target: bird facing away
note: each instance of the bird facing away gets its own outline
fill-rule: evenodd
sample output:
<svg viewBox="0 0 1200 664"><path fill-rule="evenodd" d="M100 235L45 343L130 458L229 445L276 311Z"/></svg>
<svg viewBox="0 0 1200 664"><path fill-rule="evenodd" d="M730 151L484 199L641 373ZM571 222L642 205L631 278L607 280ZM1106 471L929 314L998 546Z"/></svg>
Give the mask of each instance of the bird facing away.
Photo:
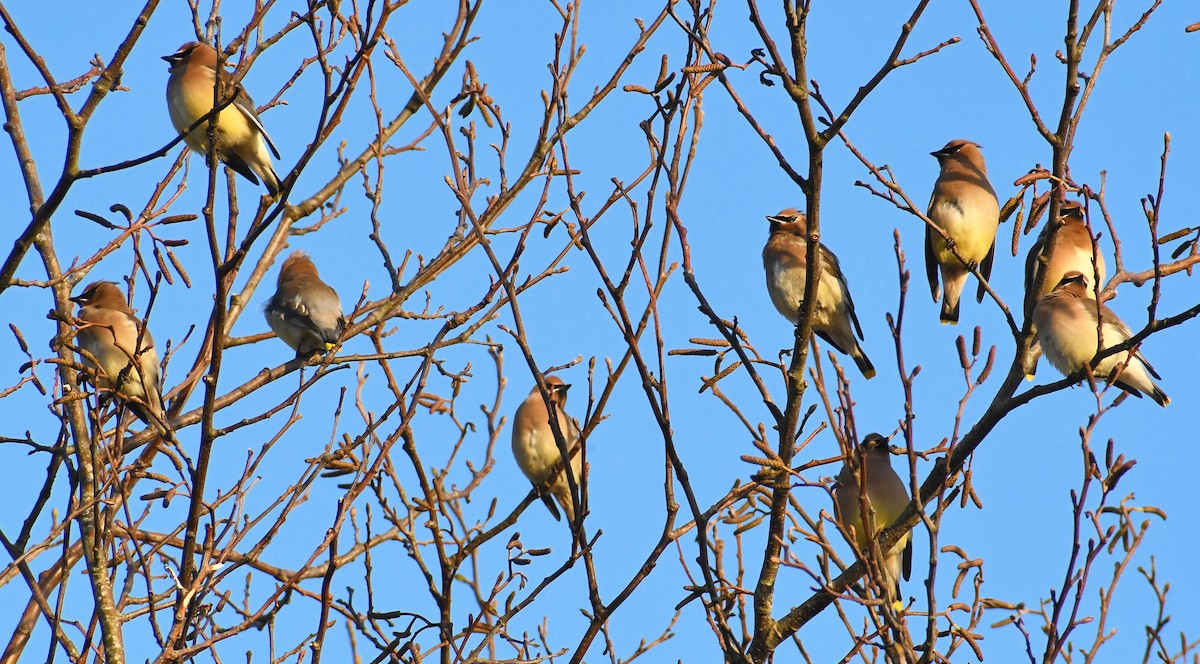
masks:
<svg viewBox="0 0 1200 664"><path fill-rule="evenodd" d="M977 143L956 138L931 155L937 158L941 169L930 200L927 217L948 234L962 261L951 252L945 238L927 225L925 248L926 270L933 300L942 302L940 319L944 323L956 324L959 318L960 298L970 272L968 265L978 265L980 273L985 279L990 279L995 250L995 237L999 222L999 205L995 192L988 179L984 160ZM986 291L981 281L977 291L977 301L981 302ZM939 286L939 268L942 284Z"/></svg>
<svg viewBox="0 0 1200 664"><path fill-rule="evenodd" d="M318 350L330 350L335 347L345 329L345 322L337 293L320 279L317 269L309 257L301 251L295 251L282 264L277 281L277 290L264 307L264 314L269 325L276 335L300 355L307 356Z"/></svg>
<svg viewBox="0 0 1200 664"><path fill-rule="evenodd" d="M85 324L79 327L76 338L83 364L96 372L96 385L112 390L123 397L133 413L144 422L151 425L164 417L158 356L150 333L129 307L121 291L114 282L98 281L90 284L78 295L70 300L80 305L78 316Z"/></svg>
<svg viewBox="0 0 1200 664"><path fill-rule="evenodd" d="M1092 237L1085 222L1083 206L1078 201L1064 201L1061 206L1059 219L1048 221L1032 246L1026 259L1025 276L1025 315L1029 317L1040 298L1053 290L1068 272L1078 272L1085 275L1089 284L1098 275L1096 283L1103 284L1106 279L1106 266L1103 254L1095 252ZM1041 350L1035 336L1026 365L1026 376L1031 380L1036 372L1036 366ZM1040 257L1051 237L1055 238L1052 253L1042 259ZM1034 284L1042 271L1045 276L1039 289L1034 293ZM1086 290L1087 297L1094 298L1094 290L1090 286Z"/></svg>
<svg viewBox="0 0 1200 664"><path fill-rule="evenodd" d="M807 278L807 232L806 215L791 207L766 218L770 223L770 234L762 254L768 292L777 310L794 325L798 323L800 307L804 297ZM865 378L869 379L875 376L875 369L858 342L863 336L846 279L840 268L837 258L824 244L819 244L822 268L816 293L816 304L813 315L813 331L838 351L851 357Z"/></svg>
<svg viewBox="0 0 1200 664"><path fill-rule="evenodd" d="M855 462L848 460L839 472L834 489L838 521L844 530L853 534L859 555L865 558L869 540L876 537L900 516L910 501L909 495L900 477L892 468L887 438L872 432L865 437L854 455ZM911 576L912 558L911 533L905 533L885 555L882 566L888 577L883 587L896 593L888 600L895 601L901 597L899 582L901 573L906 581ZM874 513L875 532L868 534L862 523L861 489L860 481L864 484L869 507ZM854 475L858 467L858 478Z"/></svg>
<svg viewBox="0 0 1200 664"><path fill-rule="evenodd" d="M1040 298L1032 314L1038 340L1046 357L1057 370L1068 376L1088 366L1103 344L1104 349L1120 344L1133 336L1132 331L1112 310L1091 298L1086 277L1078 271L1067 273L1053 291ZM1120 388L1138 397L1145 393L1164 408L1170 399L1153 381L1151 377L1162 379L1138 351L1125 350L1104 358L1092 372L1097 378L1106 378Z"/></svg>
<svg viewBox="0 0 1200 664"><path fill-rule="evenodd" d="M199 42L187 42L173 54L162 58L170 64L166 96L170 116L174 126L181 134L214 109L214 88L219 78L220 84L219 96L223 101L232 93L234 101L217 113L216 134L217 142L216 157L255 185L261 179L272 196L279 194L281 186L268 150L278 159L280 155L258 116L253 101L240 85L231 90L231 75L217 68L218 59L216 50L210 45ZM208 121L185 135L185 141L189 148L208 158Z"/></svg>
<svg viewBox="0 0 1200 664"><path fill-rule="evenodd" d="M539 492L543 501L555 519L560 520L560 514L551 496L558 501L570 522L574 521L575 509L569 483L563 469L562 458L549 424L549 415L542 394L535 384L528 397L517 410L513 421L512 450L518 466ZM548 376L545 380L556 419L571 456L570 467L577 486L583 479L582 460L578 445L579 433L573 422L564 412L569 386L556 376Z"/></svg>

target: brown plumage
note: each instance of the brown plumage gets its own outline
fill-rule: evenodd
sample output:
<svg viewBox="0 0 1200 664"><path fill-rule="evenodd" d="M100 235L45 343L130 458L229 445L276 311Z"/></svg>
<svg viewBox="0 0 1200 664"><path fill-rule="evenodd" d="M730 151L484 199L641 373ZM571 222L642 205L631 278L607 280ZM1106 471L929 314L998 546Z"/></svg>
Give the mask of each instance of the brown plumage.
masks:
<svg viewBox="0 0 1200 664"><path fill-rule="evenodd" d="M1069 272L1059 283L1054 290L1042 297L1034 309L1033 316L1039 342L1046 357L1057 370L1068 376L1089 366L1100 348L1101 334L1104 349L1123 343L1134 335L1112 310L1091 298L1086 277L1078 272ZM1123 390L1139 398L1145 393L1164 408L1171 400L1150 377L1162 379L1139 352L1126 350L1103 358L1093 372L1096 377L1105 378Z"/></svg>
<svg viewBox="0 0 1200 664"><path fill-rule="evenodd" d="M995 237L999 222L999 204L995 193L988 179L984 160L977 143L957 138L939 150L931 153L938 161L941 169L932 193L927 216L951 238L962 260L954 256L942 235L927 226L925 252L927 277L934 302L942 299L941 322L956 324L959 318L960 298L970 272L967 265L978 265L980 273L985 279L990 279L995 250ZM981 302L986 291L980 282L976 300Z"/></svg>
<svg viewBox="0 0 1200 664"><path fill-rule="evenodd" d="M189 42L182 45L176 53L162 58L170 64L167 94L168 108L173 125L181 134L213 109L215 81L220 80L220 95L225 98L232 93L235 99L217 114L217 158L247 179L257 184L260 177L272 196L280 192L281 184L272 164L270 153L280 156L257 114L253 101L240 85L230 91L231 77L227 71L217 71L218 56L213 46L200 42ZM195 152L208 157L208 121L186 134L185 143Z"/></svg>
<svg viewBox="0 0 1200 664"><path fill-rule="evenodd" d="M264 313L271 328L277 336L300 355L308 355L315 351L334 349L345 329L345 322L337 293L321 279L315 266L309 257L301 251L294 251L283 263L278 276L276 292L265 306Z"/></svg>
<svg viewBox="0 0 1200 664"><path fill-rule="evenodd" d="M910 501L909 495L904 483L892 467L887 438L873 432L864 438L853 459L844 464L838 476L834 491L838 522L845 531L853 533L860 558L868 549L869 541L896 521ZM901 597L900 578L909 579L912 565L912 550L911 533L905 533L889 552L885 552L881 564L889 579L882 586L896 594L888 599L895 602ZM870 509L874 511L875 532L868 533L862 522L861 483L865 484L865 492ZM854 476L857 468L859 477Z"/></svg>
<svg viewBox="0 0 1200 664"><path fill-rule="evenodd" d="M570 522L575 520L574 500L565 474L561 456L549 424L550 417L540 390L535 384L529 395L516 412L513 422L512 447L514 456L523 473L539 491L541 498L557 521L561 518L553 499L557 499ZM556 376L548 376L545 380L556 419L571 455L570 466L577 487L583 480L582 458L578 446L579 433L573 422L564 412L569 385Z"/></svg>
<svg viewBox="0 0 1200 664"><path fill-rule="evenodd" d="M1094 253L1092 238L1085 223L1083 206L1078 201L1064 201L1061 206L1060 218L1056 221L1047 221L1027 256L1025 274L1026 314L1031 313L1039 298L1052 291L1068 272L1079 272L1087 278L1089 284L1095 285L1094 276L1098 270L1099 282L1102 286L1106 279L1106 263L1102 253ZM1042 260L1038 260L1051 235L1055 236L1053 253ZM1038 274L1044 271L1046 275L1037 293L1032 292Z"/></svg>
<svg viewBox="0 0 1200 664"><path fill-rule="evenodd" d="M153 338L129 307L121 291L114 282L98 281L90 284L78 295L70 300L80 305L78 316L85 324L79 327L76 339L83 364L94 371L96 384L121 396L135 415L148 424L164 417L159 366Z"/></svg>
<svg viewBox="0 0 1200 664"><path fill-rule="evenodd" d="M807 278L807 234L806 215L794 209L788 208L773 216L766 217L771 224L769 237L762 254L768 292L777 310L794 325L798 323L800 306L804 296ZM863 336L846 279L835 255L823 244L819 244L822 270L816 293L817 300L813 316L813 331L837 350L853 359L865 378L869 379L875 376L875 369L858 342Z"/></svg>
<svg viewBox="0 0 1200 664"><path fill-rule="evenodd" d="M1071 200L1062 202L1059 220L1048 220L1028 253L1025 269L1025 316L1030 317L1039 299L1054 289L1068 272L1078 272L1084 275L1088 284L1098 283L1102 285L1106 279L1106 264L1102 253L1095 253L1092 238L1085 221L1083 207L1079 202ZM1035 336L1025 366L1027 378L1032 379L1036 373L1036 366L1041 353L1040 344L1036 341L1036 327L1033 331ZM1052 235L1055 239L1052 254L1044 257L1042 255ZM1046 272L1040 288L1035 293L1033 289L1040 272ZM1087 297L1095 297L1090 284L1087 290ZM1098 282L1094 280L1098 271Z"/></svg>

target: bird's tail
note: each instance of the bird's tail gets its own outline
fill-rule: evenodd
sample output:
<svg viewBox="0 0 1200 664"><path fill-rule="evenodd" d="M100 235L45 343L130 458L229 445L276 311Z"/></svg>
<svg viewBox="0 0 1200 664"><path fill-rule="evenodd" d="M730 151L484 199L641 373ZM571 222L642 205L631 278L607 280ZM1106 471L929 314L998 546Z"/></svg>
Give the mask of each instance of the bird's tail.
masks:
<svg viewBox="0 0 1200 664"><path fill-rule="evenodd" d="M556 521L561 521L561 515L556 505L553 497L547 493L541 493L540 496L542 500Z"/></svg>
<svg viewBox="0 0 1200 664"><path fill-rule="evenodd" d="M122 401L130 412L146 426L156 429L162 429L158 422L166 422L166 416L161 397L156 389L146 385L140 397L132 397L121 394Z"/></svg>
<svg viewBox="0 0 1200 664"><path fill-rule="evenodd" d="M967 274L948 276L944 274L944 289L940 319L942 323L957 324L959 320L960 302L962 293L967 280Z"/></svg>
<svg viewBox="0 0 1200 664"><path fill-rule="evenodd" d="M861 345L855 337L848 324L840 327L836 326L832 328L818 329L814 328L814 333L823 340L831 345L835 350L852 358L865 378L870 379L876 375L875 369L863 350Z"/></svg>
<svg viewBox="0 0 1200 664"><path fill-rule="evenodd" d="M1042 355L1041 345L1035 336L1026 355L1023 359L1023 368L1026 379L1031 381L1035 378L1038 363Z"/></svg>
<svg viewBox="0 0 1200 664"><path fill-rule="evenodd" d="M1132 364L1122 369L1111 383L1139 398L1144 394L1148 396L1161 406L1166 407L1170 402L1170 398L1154 381L1151 376L1162 379L1159 375L1139 352L1132 357L1126 359Z"/></svg>
<svg viewBox="0 0 1200 664"><path fill-rule="evenodd" d="M856 344L853 351L852 356L862 375L868 380L872 378L876 375L876 371L873 365L859 344Z"/></svg>
<svg viewBox="0 0 1200 664"><path fill-rule="evenodd" d="M575 515L574 504L567 479L564 475L559 475L550 488L562 509L569 523L573 523L575 519Z"/></svg>
<svg viewBox="0 0 1200 664"><path fill-rule="evenodd" d="M1134 396L1141 399L1144 393L1161 406L1165 407L1170 403L1170 399L1166 393L1158 386L1148 379L1146 384L1139 385L1134 383L1141 381L1133 381L1127 380L1124 373L1112 383L1132 396Z"/></svg>
<svg viewBox="0 0 1200 664"><path fill-rule="evenodd" d="M231 150L223 153L221 158L228 166L251 182L258 184L260 178L268 190L271 196L277 196L281 190L280 180L274 169L265 149L260 150L261 154L249 155L249 159L244 158L241 154Z"/></svg>
<svg viewBox="0 0 1200 664"><path fill-rule="evenodd" d="M273 166L269 161L259 165L258 174L267 188L271 196L277 196L281 191L281 183L279 178L273 168Z"/></svg>

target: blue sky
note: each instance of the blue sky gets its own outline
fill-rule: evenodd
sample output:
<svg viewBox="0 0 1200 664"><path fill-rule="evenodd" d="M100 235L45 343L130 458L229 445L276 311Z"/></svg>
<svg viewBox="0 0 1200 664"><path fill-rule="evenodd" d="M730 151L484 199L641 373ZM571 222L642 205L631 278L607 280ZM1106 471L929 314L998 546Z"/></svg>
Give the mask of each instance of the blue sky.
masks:
<svg viewBox="0 0 1200 664"><path fill-rule="evenodd" d="M903 415L903 399L885 316L896 311L898 295L893 233L898 228L912 278L906 314L905 361L922 367L915 386L916 440L924 448L951 434L964 385L954 339L981 324L984 343L997 345L997 374L1011 361L1013 345L997 307L964 299L961 325L941 326L924 284L921 222L853 184L871 176L849 152L835 145L827 153L821 229L850 283L878 378L866 383L850 368L859 431L891 431ZM957 35L963 41L889 76L846 126L851 141L877 164L888 164L914 201L923 205L938 171L933 151L955 137L982 143L990 177L1002 200L1015 193L1014 180L1052 157L1015 91L978 37L969 3L939 2L929 7L904 51L908 56ZM1200 168L1195 86L1190 73L1200 42L1182 29L1197 16L1170 2L1108 62L1086 111L1071 162L1073 177L1098 189L1102 172L1128 270L1150 267L1150 243L1139 200L1156 189L1164 131L1172 135L1161 233L1192 225L1199 212L1192 196ZM983 595L1033 605L1061 583L1070 545L1070 493L1080 483L1079 429L1096 408L1089 389L1079 386L1035 400L1004 420L975 454L972 481L984 508L951 509L938 539L986 560ZM717 84L705 90L700 143L680 211L692 248L696 278L718 314L738 321L765 358L792 344L792 330L766 298L760 256L768 215L805 201ZM1129 400L1100 419L1092 447L1112 438L1117 452L1139 460L1118 491L1165 510L1169 520L1155 522L1134 561L1171 583L1171 633L1200 623L1192 549L1200 518L1190 494L1198 392L1193 385L1195 324L1157 334L1143 346L1173 403L1164 411L1148 400ZM637 570L663 526L663 443L634 373L627 373L589 444L592 533L603 530L595 551L602 595L609 600ZM550 3L488 4L476 22L480 39L465 51L512 126L510 166L523 165L540 112L557 15ZM125 68L124 91L109 96L94 120L82 153L85 167L141 156L175 136L165 109L166 55L193 37L183 2L158 10ZM520 302L531 345L543 368L584 358L563 376L575 385L568 411L582 417L589 359L620 358L624 343L595 294L599 279L585 253L572 251L564 262L569 271L529 291ZM701 503L706 505L757 470L739 458L756 452L744 427L711 393L696 393L710 360L681 356L667 359L673 432ZM810 24L810 73L836 110L878 69L912 8L847 1L816 4ZM452 165L436 133L420 150L388 159L380 217L391 252L434 255L454 228L458 205L443 180ZM617 91L568 140L589 215L610 195L612 178L630 181L645 166L646 148L637 124L653 111L649 97ZM348 211L316 234L293 238L289 245L309 252L348 310L364 287L377 299L389 289L359 183L352 179L342 200ZM136 12L82 3L65 13L31 5L9 10L60 80L78 75L94 52L108 59ZM1032 2L985 4L989 25L1018 73L1037 55L1032 94L1044 117L1057 119L1064 80L1054 51L1061 47L1065 8ZM333 439L362 430L356 412L333 425L333 399L354 381L354 368L331 375L302 401L303 419L283 436L247 500L247 511L264 505ZM171 163L165 159L76 186L52 224L62 261L90 256L111 234L71 214L75 208L101 212L118 201L138 210ZM619 656L628 656L641 638L656 638L687 591L679 559L695 574L695 544L685 536L682 556L671 550L611 623ZM609 77L637 34L632 17L653 18L655 3L584 4L580 38L589 48L572 82L576 106ZM212 303L202 225L193 221L163 231L192 243L179 252L195 283L157 305L150 327L160 345L181 340ZM762 87L752 67L728 74L740 95L796 166L806 159L798 116L780 86ZM547 615L552 649L573 647L585 624L586 580L579 566L513 626L533 633ZM284 155L276 170L292 169L312 134L319 82L306 76L262 119ZM1140 656L1155 607L1145 583L1129 569L1107 626L1119 630L1098 661L1129 661ZM322 538L341 491L324 479L275 541L271 564L300 564ZM415 2L393 17L391 33L413 71L423 71L436 52L448 10L439 3ZM411 562L395 542L374 552L379 610L432 610ZM352 105L343 126L299 179L292 200L308 196L333 173L338 140L356 154L376 123L364 98ZM65 131L49 97L22 101L21 112L44 182L56 180ZM666 349L684 347L690 337L716 337L677 272L659 300ZM428 288L432 306L453 310L474 303L486 289L491 267L477 251ZM244 81L260 105L283 85L312 44L297 32L261 58ZM517 524L526 546L555 549L524 569L536 581L560 564L569 551L567 529L534 504ZM495 496L504 515L529 489L509 455L507 429L496 442L496 464L468 508L481 519ZM698 605L692 604L672 628L675 637L654 651L652 661L710 661L717 647ZM484 429L477 405L494 398L494 371L481 347L459 347L442 356L453 371L472 363L474 377L459 397L462 413ZM8 289L3 297L36 354L48 354L49 296L40 289ZM249 428L220 442L210 492L227 490L247 456L282 425L276 421ZM711 37L716 48L740 63L759 45L741 4L719 5ZM1011 256L1012 220L1000 228L992 285L1018 311L1029 235ZM28 388L4 400L9 436L49 436L54 424L38 395ZM231 387L292 357L274 340L231 351L221 383ZM687 43L678 27L666 25L620 83L652 85L664 51L678 69ZM533 383L519 351L498 325L512 325L507 312L480 332L506 344L504 414L511 415ZM832 661L850 648L834 615L829 611L800 633L815 661ZM612 273L629 250L629 212L615 209L591 232ZM46 460L0 445L15 496L38 487ZM1125 284L1109 305L1136 330L1144 324L1151 290ZM26 224L26 199L10 150L0 162L13 230ZM437 460L453 440L445 420L426 415L413 424L424 453ZM753 423L771 418L744 373L721 383ZM566 244L561 226L547 239L534 232L520 274L535 273ZM1167 278L1158 312L1171 316L1197 303L1189 275ZM376 68L383 105L398 109L412 91L401 74L381 59ZM291 375L220 418L225 425L279 401L297 385ZM986 654L1005 662L1025 651L1015 630L984 628ZM437 329L431 323L398 320L390 350L422 348ZM199 212L204 196L202 159L191 157L189 185L171 213ZM777 612L808 597L811 579L788 571L781 575ZM40 83L7 34L2 41L18 89ZM10 625L28 591L17 581L0 589L0 624ZM238 336L267 330L258 310L272 289L263 287L233 331ZM11 336L0 337L0 370L12 383L23 361ZM315 630L316 614L299 605L279 621L294 636ZM982 412L1000 381L995 374L964 407L967 427ZM95 278L117 278L129 270L128 248L93 270ZM808 511L833 510L824 491L802 486L795 494ZM504 536L482 549L485 580L502 566ZM498 222L509 227L528 219L537 199L525 195ZM167 372L167 388L179 382L198 344L193 338ZM498 136L478 123L483 174L495 178L495 160L485 146ZM815 458L837 455L837 443L826 431L802 453ZM463 69L458 65L432 100L439 109L450 102ZM955 561L947 554L938 577L939 598L948 603ZM1114 11L1118 34L1145 9L1126 2ZM757 570L762 530L746 535L747 570ZM1087 590L1084 608L1091 607L1112 563L1105 559ZM416 138L429 119L422 114L392 141L400 146ZM263 646L253 633L224 647L223 656ZM376 413L391 404L377 381L365 398ZM780 44L786 39L776 5L762 8ZM361 568L342 571L333 585L361 587ZM240 7L224 6L227 34L244 23ZM154 656L137 644L138 626L130 624L131 660ZM477 432L464 449L481 460L487 436ZM31 253L18 277L45 277ZM20 527L24 506L0 522L8 533ZM77 575L67 597L86 600L86 581ZM260 192L238 181L244 211ZM782 378L764 371L773 395L782 400ZM367 338L346 342L347 352L370 352ZM186 508L180 500L158 517L167 523ZM832 465L804 476L811 482L837 474ZM812 565L816 552L796 545L791 551ZM1044 362L1035 385L1058 379ZM400 376L412 372L415 360L392 362ZM923 595L917 578L904 586L905 595ZM917 574L927 537L917 531ZM497 251L511 250L513 236L498 236ZM180 433L185 446L199 439L195 429ZM1112 261L1112 243L1106 230L1100 244ZM287 16L278 10L266 25L275 29ZM448 393L448 381L435 378L431 389ZM860 607L846 606L852 621L863 621ZM424 293L405 305L419 312ZM550 208L566 200L556 187ZM653 220L664 224L661 198ZM66 506L65 481L56 496Z"/></svg>

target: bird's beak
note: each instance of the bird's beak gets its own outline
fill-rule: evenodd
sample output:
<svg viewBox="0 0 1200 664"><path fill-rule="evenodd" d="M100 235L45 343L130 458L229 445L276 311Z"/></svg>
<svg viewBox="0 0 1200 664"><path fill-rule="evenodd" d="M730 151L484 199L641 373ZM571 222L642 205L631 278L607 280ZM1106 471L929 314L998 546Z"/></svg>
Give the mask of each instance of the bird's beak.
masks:
<svg viewBox="0 0 1200 664"><path fill-rule="evenodd" d="M880 435L876 438L871 438L868 449L874 449L872 448L882 447L886 449L890 449L890 442L893 436L884 436Z"/></svg>
<svg viewBox="0 0 1200 664"><path fill-rule="evenodd" d="M765 217L768 222L773 223L787 223L787 219L779 216L774 215L770 215Z"/></svg>
<svg viewBox="0 0 1200 664"><path fill-rule="evenodd" d="M69 302L70 301L77 304L81 304L83 299L83 295L80 295L75 297L69 298Z"/></svg>

